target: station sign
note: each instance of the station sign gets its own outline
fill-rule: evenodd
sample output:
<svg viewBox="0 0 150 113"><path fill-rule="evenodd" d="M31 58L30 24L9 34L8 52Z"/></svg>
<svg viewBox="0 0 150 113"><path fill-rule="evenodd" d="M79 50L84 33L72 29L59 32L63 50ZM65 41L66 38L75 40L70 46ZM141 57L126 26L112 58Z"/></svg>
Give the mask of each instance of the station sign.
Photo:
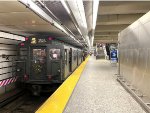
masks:
<svg viewBox="0 0 150 113"><path fill-rule="evenodd" d="M117 62L117 50L111 50L110 53L110 58L112 62Z"/></svg>
<svg viewBox="0 0 150 113"><path fill-rule="evenodd" d="M46 43L47 42L46 39L42 38L41 40L39 37L38 42L39 43Z"/></svg>
<svg viewBox="0 0 150 113"><path fill-rule="evenodd" d="M31 38L31 44L44 43L46 43L47 42L45 38Z"/></svg>
<svg viewBox="0 0 150 113"><path fill-rule="evenodd" d="M37 39L35 38L31 38L31 44L36 44L37 43Z"/></svg>

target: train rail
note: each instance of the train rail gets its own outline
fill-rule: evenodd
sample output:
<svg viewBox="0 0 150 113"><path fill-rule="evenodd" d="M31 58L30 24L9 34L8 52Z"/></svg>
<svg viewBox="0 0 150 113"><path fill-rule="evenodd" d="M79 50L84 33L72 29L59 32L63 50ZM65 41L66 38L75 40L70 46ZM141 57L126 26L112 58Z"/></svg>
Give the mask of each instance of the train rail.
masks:
<svg viewBox="0 0 150 113"><path fill-rule="evenodd" d="M27 91L22 91L17 93L11 97L6 99L4 100L6 101L0 101L3 103L0 103L0 113L34 113L41 105L42 103L43 105L43 101L44 103L47 99L58 87L58 85L56 85L57 87L54 87L53 90L52 89L49 93L45 92L40 94L42 95L38 96L36 96L30 95L32 94Z"/></svg>
<svg viewBox="0 0 150 113"><path fill-rule="evenodd" d="M4 95L1 95L0 100L0 108L4 106L14 100L20 96L24 94L24 91L16 89L16 90L10 92Z"/></svg>
<svg viewBox="0 0 150 113"><path fill-rule="evenodd" d="M36 97L30 96L25 94L25 95L22 96L16 99L16 100L9 104L3 107L1 111L0 109L0 113L32 113L36 110L37 110L38 107L48 98L47 96L43 96L39 98L40 97Z"/></svg>

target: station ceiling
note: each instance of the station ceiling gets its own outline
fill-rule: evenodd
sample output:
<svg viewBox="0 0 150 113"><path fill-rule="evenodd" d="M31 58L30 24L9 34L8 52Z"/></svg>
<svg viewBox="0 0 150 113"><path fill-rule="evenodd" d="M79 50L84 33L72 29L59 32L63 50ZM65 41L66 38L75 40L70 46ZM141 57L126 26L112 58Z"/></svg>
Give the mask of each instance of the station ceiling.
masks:
<svg viewBox="0 0 150 113"><path fill-rule="evenodd" d="M52 12L57 14L55 15L62 18L58 18L63 20L63 25L61 22L59 26L56 22L52 21L56 19L49 17L49 21L43 17L41 17L42 15L36 13L47 14L47 12L44 13L42 7L38 6L42 9L40 11L38 8L34 10L38 10L37 12L32 10L31 8L31 4L29 4L29 6L24 5L24 4L17 0L13 0L9 1L5 0L0 0L0 30L24 36L30 36L43 35L52 37L68 43L72 44L76 46L82 46L81 44L77 42L78 40L82 41L82 39L78 34L75 29L69 17L60 3L60 1L49 1L50 5L49 6L53 5L53 9L50 10L54 11ZM61 26L62 26L66 29L64 26L67 26L76 36L76 40L65 33L61 28L59 29L53 24L57 24L59 28ZM71 35L70 30L66 30L68 34L68 31ZM22 1L27 1L25 0L24 0Z"/></svg>
<svg viewBox="0 0 150 113"><path fill-rule="evenodd" d="M84 9L79 10L77 15L76 11L77 7L75 7L75 4L71 1L67 1L67 3L70 9L71 13L69 15L65 8L61 3L60 0L53 1L35 0L28 0L31 1L42 1L57 18L59 20L62 22L60 26L64 27L67 32L74 35L76 39L76 40L73 39L68 36L63 30L59 29L51 23L45 19L41 18L41 15L38 15L37 12L30 9L28 5L27 7L18 1L28 1L26 0L9 0L11 1L4 0L0 0L0 30L5 31L6 31L17 34L27 36L37 35L41 34L48 35L53 37L57 37L59 39L79 46L78 41L83 45L87 45L86 34L91 35L93 31L92 30L92 22L93 22L92 18L92 14L93 8L92 10L93 2L91 1L83 1L83 7L84 5L85 16L87 25L87 29L84 25L84 21L81 19L82 17L81 13L79 16L80 11L82 11ZM96 27L94 37L94 44L100 42L104 43L106 42L110 43L113 42L117 42L119 32L131 24L143 15L150 10L150 2L148 1L102 1L102 0L99 2L99 6ZM39 6L47 15L50 12L46 12L40 4L36 2L34 3ZM55 20L55 17L50 20ZM91 37L89 35L89 40ZM79 27L80 31L78 29ZM49 15L52 16L54 15Z"/></svg>
<svg viewBox="0 0 150 113"><path fill-rule="evenodd" d="M94 44L100 42L117 42L118 38L118 33L122 30L124 29L135 21L150 10L150 1L100 1L99 5L99 9L98 12L96 28L94 37Z"/></svg>
<svg viewBox="0 0 150 113"><path fill-rule="evenodd" d="M24 6L24 5L17 1L2 1L4 0L0 1L0 30L6 31L17 34L22 35L30 36L39 33L49 33L53 36L54 33L57 36L65 36L64 33L60 32L54 27L50 24L44 20L42 19L33 12L28 8Z"/></svg>

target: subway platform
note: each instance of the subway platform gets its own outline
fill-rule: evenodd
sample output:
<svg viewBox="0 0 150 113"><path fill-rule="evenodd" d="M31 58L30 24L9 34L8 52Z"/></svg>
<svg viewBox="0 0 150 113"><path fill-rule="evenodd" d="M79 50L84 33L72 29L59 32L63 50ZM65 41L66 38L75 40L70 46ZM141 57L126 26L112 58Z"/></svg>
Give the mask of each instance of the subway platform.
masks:
<svg viewBox="0 0 150 113"><path fill-rule="evenodd" d="M91 56L88 60L83 71L80 76L80 78L76 84L74 89L70 95L66 101L65 99L65 105L64 105L60 107L60 103L66 97L62 97L60 93L58 94L56 93L49 98L49 101L46 102L46 104L43 104L36 113L43 113L41 112L48 113L98 113L145 113L145 112L141 107L134 99L120 84L116 79L117 77L116 72L117 74L117 66L111 65L110 61L102 59L98 60L96 60L94 56ZM65 93L65 95L67 95L65 91L63 89L62 94ZM57 97L61 98L56 103ZM53 109L59 109L54 112ZM51 107L52 105L53 102L53 107Z"/></svg>

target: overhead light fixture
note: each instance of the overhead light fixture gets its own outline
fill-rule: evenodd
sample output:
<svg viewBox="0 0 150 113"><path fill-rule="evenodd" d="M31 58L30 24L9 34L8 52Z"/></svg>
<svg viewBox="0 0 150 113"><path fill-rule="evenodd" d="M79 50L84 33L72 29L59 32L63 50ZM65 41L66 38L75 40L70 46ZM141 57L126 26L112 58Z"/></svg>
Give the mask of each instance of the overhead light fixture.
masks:
<svg viewBox="0 0 150 113"><path fill-rule="evenodd" d="M66 0L60 0L62 4L66 10L69 14L71 13L70 10L67 5L65 1Z"/></svg>
<svg viewBox="0 0 150 113"><path fill-rule="evenodd" d="M66 30L64 26L63 26L58 22L53 19L47 14L35 3L33 2L35 1L29 0L19 0L19 2L20 2L26 6L30 5L28 6L31 6L29 8L42 18L50 23L60 30L73 39L77 42L80 43L78 41L74 36L70 35L70 33ZM66 2L65 4L65 0L61 0L63 2L61 3L65 5L64 6L66 9L67 7L69 12L70 12L69 8L68 8ZM40 0L37 0L41 2L38 3L42 3Z"/></svg>
<svg viewBox="0 0 150 113"><path fill-rule="evenodd" d="M72 13L76 16L75 19L79 21L77 22L80 23L82 27L81 28L85 29L83 30L82 29L81 31L80 26L76 25L76 27L78 31L84 40L85 41L87 41L83 38L86 37L86 33L87 34L85 31L87 30L84 30L87 29L87 24L85 16L84 6L83 5L83 1L81 0L74 0L73 3L75 7L77 10L74 10L76 11L71 13L71 6L69 9L70 4L69 6L69 2L67 5L68 0L66 3L66 0L60 0L63 6L70 16L72 15ZM78 12L79 15L78 16L76 15ZM89 40L88 38L87 40ZM84 34L84 37L83 36Z"/></svg>
<svg viewBox="0 0 150 113"><path fill-rule="evenodd" d="M68 5L67 4L66 0L60 0L64 8L65 8L67 12L70 16L73 21L75 26L82 37L83 38L85 38L81 35L83 35L79 27L76 22L74 17L71 13L71 11ZM79 6L76 0L74 1L75 2L73 3L78 5L78 7L81 7L81 3L80 2ZM83 23L82 21L81 23ZM79 9L80 8L78 8L78 9ZM81 17L81 16L80 15L80 17ZM85 21L84 20L84 22L85 22ZM74 36L75 36L75 35L74 34Z"/></svg>
<svg viewBox="0 0 150 113"><path fill-rule="evenodd" d="M93 0L93 16L92 20L93 18L93 23L92 27L93 31L96 31L95 30L97 18L98 9L99 5L99 0ZM91 41L91 46L93 46L94 38L94 32L92 34Z"/></svg>
<svg viewBox="0 0 150 113"><path fill-rule="evenodd" d="M82 35L82 34L79 28L77 27L78 32Z"/></svg>
<svg viewBox="0 0 150 113"><path fill-rule="evenodd" d="M78 19L78 20L83 27L83 28L87 29L87 24L86 20L84 7L83 2L83 0L74 0L74 2L78 9L78 12L80 15ZM76 10L76 12L77 12L77 11Z"/></svg>
<svg viewBox="0 0 150 113"><path fill-rule="evenodd" d="M95 29L96 25L97 16L99 4L99 0L93 0L93 24L92 28Z"/></svg>
<svg viewBox="0 0 150 113"><path fill-rule="evenodd" d="M91 38L91 46L93 46L94 38L94 34Z"/></svg>

